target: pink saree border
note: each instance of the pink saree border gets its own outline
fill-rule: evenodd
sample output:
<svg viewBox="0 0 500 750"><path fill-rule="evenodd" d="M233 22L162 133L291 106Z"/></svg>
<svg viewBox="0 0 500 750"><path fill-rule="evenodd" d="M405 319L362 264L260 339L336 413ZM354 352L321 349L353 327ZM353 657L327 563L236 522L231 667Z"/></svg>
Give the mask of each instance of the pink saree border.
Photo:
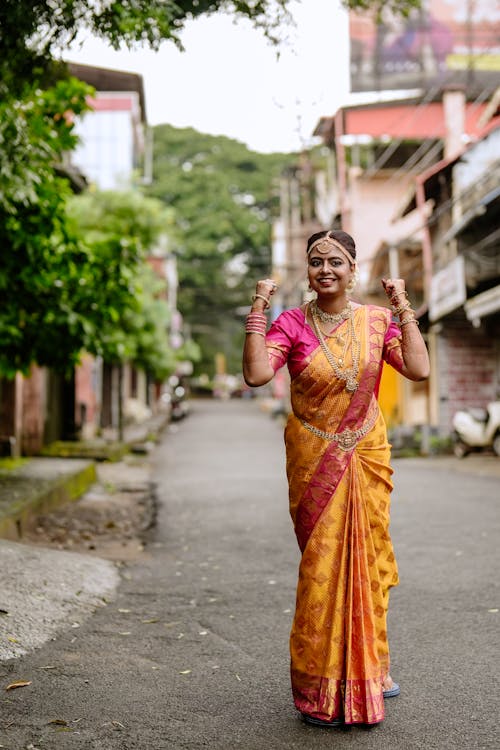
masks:
<svg viewBox="0 0 500 750"><path fill-rule="evenodd" d="M383 720L385 714L383 694L380 679L360 680L338 680L321 677L312 677L292 669L291 676L293 691L294 703L298 711L307 715L327 721L334 719L343 719L346 724L377 724Z"/></svg>

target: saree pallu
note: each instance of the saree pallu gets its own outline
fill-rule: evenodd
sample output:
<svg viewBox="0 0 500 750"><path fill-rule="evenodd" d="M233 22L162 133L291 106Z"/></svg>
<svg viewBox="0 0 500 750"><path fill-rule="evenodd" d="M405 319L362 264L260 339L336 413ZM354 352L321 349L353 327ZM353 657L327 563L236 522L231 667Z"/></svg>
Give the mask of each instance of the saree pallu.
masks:
<svg viewBox="0 0 500 750"><path fill-rule="evenodd" d="M389 589L398 583L398 573L389 531L391 481L390 452L385 425L375 395L379 377L385 337L390 321L390 313L380 308L358 307L354 314L355 331L361 343L358 389L352 395L345 390L345 382L337 379L321 348L313 351L306 366L291 382L292 412L285 430L290 511L302 556L300 565L295 614L290 639L292 692L297 710L325 721L342 718L347 723L379 723L384 717L383 682L389 671L389 654L386 626ZM333 336L326 340L334 356L345 356L345 366L351 366L350 354L343 351L343 338Z"/></svg>

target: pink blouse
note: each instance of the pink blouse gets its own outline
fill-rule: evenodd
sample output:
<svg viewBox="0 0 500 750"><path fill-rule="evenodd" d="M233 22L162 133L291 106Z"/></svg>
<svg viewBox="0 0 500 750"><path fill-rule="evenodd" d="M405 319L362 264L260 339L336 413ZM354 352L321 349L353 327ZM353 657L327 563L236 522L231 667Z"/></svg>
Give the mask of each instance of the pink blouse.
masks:
<svg viewBox="0 0 500 750"><path fill-rule="evenodd" d="M287 364L292 380L307 366L311 354L317 349L319 342L315 333L307 321L304 310L299 307L282 312L272 324L266 336L266 344L270 357L270 361L275 372ZM401 331L395 322L391 322L386 333L384 341L383 359L381 363L379 381L384 360L400 371L402 362L401 349Z"/></svg>

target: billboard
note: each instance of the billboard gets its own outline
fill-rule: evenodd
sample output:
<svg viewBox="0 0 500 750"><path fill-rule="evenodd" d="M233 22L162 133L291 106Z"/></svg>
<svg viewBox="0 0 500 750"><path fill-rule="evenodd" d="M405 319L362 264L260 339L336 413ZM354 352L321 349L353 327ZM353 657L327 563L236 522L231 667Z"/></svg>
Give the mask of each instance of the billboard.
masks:
<svg viewBox="0 0 500 750"><path fill-rule="evenodd" d="M439 87L460 84L464 85L472 92L500 86L500 3L496 0L423 0L420 9L413 9L408 18L399 18L383 10L383 21L377 25L372 14L351 12L349 16L351 91L373 91Z"/></svg>

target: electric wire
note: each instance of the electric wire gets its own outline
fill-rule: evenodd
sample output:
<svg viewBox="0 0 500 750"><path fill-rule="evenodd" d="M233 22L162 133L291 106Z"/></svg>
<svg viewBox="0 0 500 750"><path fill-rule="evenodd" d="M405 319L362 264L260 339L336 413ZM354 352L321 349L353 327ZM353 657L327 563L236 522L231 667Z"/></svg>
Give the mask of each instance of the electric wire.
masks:
<svg viewBox="0 0 500 750"><path fill-rule="evenodd" d="M399 179L400 175L407 174L406 166L410 166L410 174L417 174L425 169L432 160L432 156L427 156L427 150L432 151L432 154L438 153L442 146L441 138L436 144L437 131L430 134L429 139L423 142L412 156L390 177L386 184L388 184ZM494 93L497 87L494 86L483 89L473 102L469 105L469 111L472 113L489 97ZM414 159L422 154L422 160L419 162Z"/></svg>
<svg viewBox="0 0 500 750"><path fill-rule="evenodd" d="M442 86L432 86L425 94L421 100L411 112L401 118L400 123L407 125L421 115L421 111L427 107L432 101L438 92L441 90ZM405 139L401 137L393 140L391 143L377 159L375 163L365 172L365 177L373 177L388 160Z"/></svg>
<svg viewBox="0 0 500 750"><path fill-rule="evenodd" d="M421 115L421 110L429 105L433 100L438 92L442 90L446 87L446 79L437 86L432 86L426 93L411 114L406 117L402 118L402 123L407 125L413 121L416 117ZM365 177L372 177L376 174L392 155L396 150L406 139L402 137L393 140L372 166L365 172ZM492 95L496 88L495 86L483 88L477 97L469 106L469 111L474 112L483 102L487 98ZM438 134L436 127L433 132L429 134L429 139L434 139ZM404 171L405 165L403 164L398 170L393 177ZM448 76L448 81L452 74L451 71Z"/></svg>

